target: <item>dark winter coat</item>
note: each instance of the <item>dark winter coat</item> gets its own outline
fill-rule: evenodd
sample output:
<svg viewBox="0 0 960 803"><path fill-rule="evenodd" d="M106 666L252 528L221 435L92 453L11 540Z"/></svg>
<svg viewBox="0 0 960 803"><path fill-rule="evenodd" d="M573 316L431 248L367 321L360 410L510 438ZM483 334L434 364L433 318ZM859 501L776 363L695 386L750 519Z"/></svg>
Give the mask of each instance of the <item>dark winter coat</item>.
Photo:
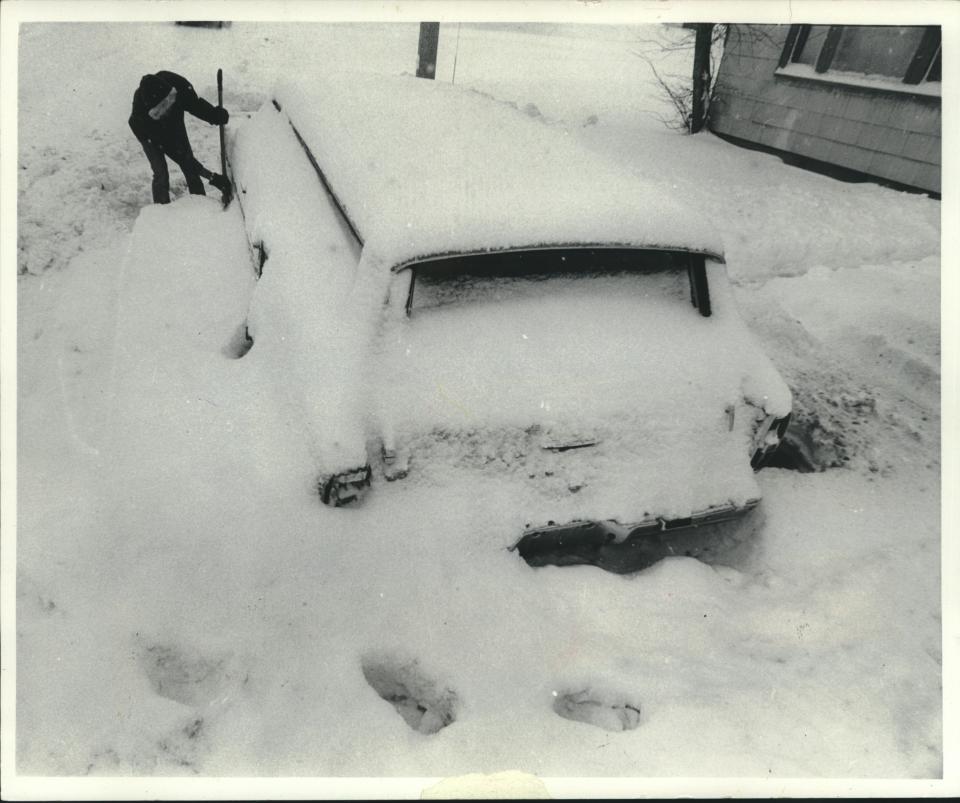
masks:
<svg viewBox="0 0 960 803"><path fill-rule="evenodd" d="M222 120L222 111L197 95L191 84L180 75L167 71L158 71L156 76L175 88L177 93L175 102L165 116L158 120L152 119L148 113L152 105L142 100L139 87L134 94L132 111L129 121L130 128L141 143L149 143L183 167L195 170L199 165L193 155L184 124L184 111L212 124L219 124Z"/></svg>

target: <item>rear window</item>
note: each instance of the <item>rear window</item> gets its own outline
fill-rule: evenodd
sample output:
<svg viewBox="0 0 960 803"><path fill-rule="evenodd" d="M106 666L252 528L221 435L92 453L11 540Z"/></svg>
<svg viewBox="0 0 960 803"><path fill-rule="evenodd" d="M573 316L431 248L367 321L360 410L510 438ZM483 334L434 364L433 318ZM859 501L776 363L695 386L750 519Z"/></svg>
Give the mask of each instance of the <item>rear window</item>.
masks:
<svg viewBox="0 0 960 803"><path fill-rule="evenodd" d="M577 249L540 249L451 257L419 263L412 266L411 291L407 306L408 313L412 314L450 305L491 302L550 292L608 291L617 294L629 292L663 299L667 303L690 303L706 316L710 314L709 296L703 255L677 251L604 248L581 248Z"/></svg>

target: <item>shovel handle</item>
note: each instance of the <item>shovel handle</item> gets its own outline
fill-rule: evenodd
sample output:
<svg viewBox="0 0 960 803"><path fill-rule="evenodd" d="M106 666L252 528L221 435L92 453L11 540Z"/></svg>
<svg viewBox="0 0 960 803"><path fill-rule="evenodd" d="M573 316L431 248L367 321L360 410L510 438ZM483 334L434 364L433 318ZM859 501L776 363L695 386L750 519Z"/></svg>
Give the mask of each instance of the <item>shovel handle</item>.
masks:
<svg viewBox="0 0 960 803"><path fill-rule="evenodd" d="M221 122L219 126L220 153L221 159L221 174L226 178L227 171L226 167L225 146L225 133L224 126ZM223 108L223 80L222 69L218 68L217 75L218 107ZM228 205L230 201L232 193L228 190L224 192L223 202L224 208Z"/></svg>

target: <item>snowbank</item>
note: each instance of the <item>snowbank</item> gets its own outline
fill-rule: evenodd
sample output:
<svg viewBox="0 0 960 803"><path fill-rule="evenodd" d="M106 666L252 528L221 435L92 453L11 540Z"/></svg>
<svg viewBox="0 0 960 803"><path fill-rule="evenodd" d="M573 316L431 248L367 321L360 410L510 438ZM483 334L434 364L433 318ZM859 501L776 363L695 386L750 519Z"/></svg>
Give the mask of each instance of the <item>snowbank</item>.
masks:
<svg viewBox="0 0 960 803"><path fill-rule="evenodd" d="M912 263L897 262L881 265L863 264L854 269L839 271L816 265L801 277L775 279L764 286L764 295L779 299L784 309L820 341L829 343L838 357L856 366L878 384L901 390L914 400L936 405L940 397L940 260L934 256ZM872 290L879 285L887 289L879 295Z"/></svg>

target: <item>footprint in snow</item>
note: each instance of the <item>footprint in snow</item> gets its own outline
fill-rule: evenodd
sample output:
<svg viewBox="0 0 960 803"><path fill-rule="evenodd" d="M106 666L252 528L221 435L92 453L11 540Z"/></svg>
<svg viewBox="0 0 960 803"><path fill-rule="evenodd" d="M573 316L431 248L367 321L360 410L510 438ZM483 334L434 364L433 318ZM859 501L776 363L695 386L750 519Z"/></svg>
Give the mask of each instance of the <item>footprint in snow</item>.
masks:
<svg viewBox="0 0 960 803"><path fill-rule="evenodd" d="M204 709L223 704L232 697L238 686L246 682L232 665L228 656L211 657L175 644L157 643L142 645L140 657L141 667L158 695L194 708Z"/></svg>
<svg viewBox="0 0 960 803"><path fill-rule="evenodd" d="M422 671L416 659L406 660L380 655L363 657L361 666L366 681L382 699L391 703L410 728L424 734L434 734L455 721L459 701L456 693L438 683Z"/></svg>
<svg viewBox="0 0 960 803"><path fill-rule="evenodd" d="M605 730L615 732L636 729L640 723L641 710L639 701L626 697L622 694L588 687L580 690L554 693L553 712L568 720L586 723Z"/></svg>

